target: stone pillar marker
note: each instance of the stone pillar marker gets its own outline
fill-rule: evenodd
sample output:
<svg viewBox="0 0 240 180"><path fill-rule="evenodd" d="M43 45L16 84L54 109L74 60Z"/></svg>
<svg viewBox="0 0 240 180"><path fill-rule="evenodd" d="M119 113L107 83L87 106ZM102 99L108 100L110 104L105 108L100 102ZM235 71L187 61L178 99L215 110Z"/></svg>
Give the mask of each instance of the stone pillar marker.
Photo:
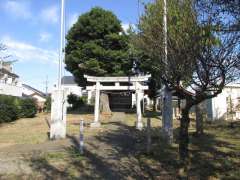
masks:
<svg viewBox="0 0 240 180"><path fill-rule="evenodd" d="M163 121L162 119L163 125L163 132L167 139L169 143L171 143L173 139L173 117L172 100L172 92L166 87L164 88L163 103L163 111L162 115Z"/></svg>
<svg viewBox="0 0 240 180"><path fill-rule="evenodd" d="M65 138L66 136L66 105L67 93L63 90L54 90L52 94L52 100L51 113L50 132L50 139L54 140L61 139Z"/></svg>
<svg viewBox="0 0 240 180"><path fill-rule="evenodd" d="M141 91L139 82L136 82L136 105L137 117L136 128L140 130L142 130L143 126L142 120L141 105L141 100L140 95Z"/></svg>
<svg viewBox="0 0 240 180"><path fill-rule="evenodd" d="M100 82L96 82L95 95L95 101L94 116L94 122L90 124L92 125L89 126L94 127L100 127L101 123L100 125L99 118L99 111L100 95Z"/></svg>

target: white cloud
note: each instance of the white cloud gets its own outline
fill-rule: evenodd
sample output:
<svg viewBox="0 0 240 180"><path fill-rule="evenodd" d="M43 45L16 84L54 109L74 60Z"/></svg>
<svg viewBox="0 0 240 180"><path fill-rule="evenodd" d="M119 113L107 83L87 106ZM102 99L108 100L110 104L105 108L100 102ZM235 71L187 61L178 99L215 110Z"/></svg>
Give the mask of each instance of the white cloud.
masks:
<svg viewBox="0 0 240 180"><path fill-rule="evenodd" d="M72 14L71 14L68 20L67 24L67 28L70 29L73 25L74 24L77 22L79 15L78 13L74 13Z"/></svg>
<svg viewBox="0 0 240 180"><path fill-rule="evenodd" d="M1 42L6 45L8 50L9 54L13 55L17 60L22 61L36 61L42 63L54 63L54 64L58 63L58 55L57 51L49 50L40 48L28 43L17 41L7 36L6 36L1 39Z"/></svg>
<svg viewBox="0 0 240 180"><path fill-rule="evenodd" d="M22 2L18 1L11 0L7 1L3 4L3 7L6 12L11 14L13 16L11 17L20 18L28 19L32 18L32 13L31 15L30 7L29 3L21 1Z"/></svg>
<svg viewBox="0 0 240 180"><path fill-rule="evenodd" d="M53 24L57 24L55 23L59 22L59 7L57 5L53 5L53 6L48 7L44 9L40 12L40 19L45 22L48 23Z"/></svg>
<svg viewBox="0 0 240 180"><path fill-rule="evenodd" d="M46 32L42 32L41 34L40 32L40 37L39 41L42 42L49 42L49 41L52 37L52 35L50 33Z"/></svg>

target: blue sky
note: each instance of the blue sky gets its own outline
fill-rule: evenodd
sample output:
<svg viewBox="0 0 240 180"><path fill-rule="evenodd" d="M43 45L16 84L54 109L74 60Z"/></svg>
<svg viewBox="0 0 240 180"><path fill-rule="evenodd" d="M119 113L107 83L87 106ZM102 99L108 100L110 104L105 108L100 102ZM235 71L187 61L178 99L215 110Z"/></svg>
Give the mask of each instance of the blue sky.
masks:
<svg viewBox="0 0 240 180"><path fill-rule="evenodd" d="M6 53L12 55L11 59L15 59L19 60L14 65L14 70L20 77L22 82L44 91L45 87L44 80L45 82L48 75L49 85L49 90L57 80L58 60L60 28L60 8L61 0L0 0L0 20L1 24L0 31L0 42L5 44L8 48ZM138 0L118 0L120 1L112 0L66 0L66 27L68 30L75 21L76 21L78 16L85 12L89 11L92 7L99 6L109 10L113 11L122 22L123 27L125 28L130 24L136 24L138 17Z"/></svg>

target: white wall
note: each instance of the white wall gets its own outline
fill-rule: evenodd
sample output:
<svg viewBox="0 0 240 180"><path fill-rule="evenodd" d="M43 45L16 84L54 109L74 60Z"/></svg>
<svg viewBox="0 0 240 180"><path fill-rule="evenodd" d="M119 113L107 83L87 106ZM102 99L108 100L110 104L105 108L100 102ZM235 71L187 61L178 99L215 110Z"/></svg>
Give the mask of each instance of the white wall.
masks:
<svg viewBox="0 0 240 180"><path fill-rule="evenodd" d="M32 96L34 98L38 101L36 102L45 102L46 100L46 98L44 98L36 94Z"/></svg>
<svg viewBox="0 0 240 180"><path fill-rule="evenodd" d="M228 86L223 89L223 92L216 97L210 100L208 103L210 103L208 107L208 110L212 111L210 112L209 113L209 118L213 120L222 119L222 118L226 118L227 112L227 108L228 106L227 101L227 97L231 96L232 101L233 105L233 108L239 103L238 100L239 102L238 98L240 98L240 86Z"/></svg>
<svg viewBox="0 0 240 180"><path fill-rule="evenodd" d="M65 89L66 90L68 95L72 93L73 94L78 95L80 98L82 95L82 87L75 85L62 85L63 89Z"/></svg>
<svg viewBox="0 0 240 180"><path fill-rule="evenodd" d="M4 83L0 83L0 94L15 96L21 97L23 92L23 88L19 85L15 86L17 85L6 84Z"/></svg>
<svg viewBox="0 0 240 180"><path fill-rule="evenodd" d="M29 96L31 95L35 92L25 87L23 87L23 93L28 96Z"/></svg>

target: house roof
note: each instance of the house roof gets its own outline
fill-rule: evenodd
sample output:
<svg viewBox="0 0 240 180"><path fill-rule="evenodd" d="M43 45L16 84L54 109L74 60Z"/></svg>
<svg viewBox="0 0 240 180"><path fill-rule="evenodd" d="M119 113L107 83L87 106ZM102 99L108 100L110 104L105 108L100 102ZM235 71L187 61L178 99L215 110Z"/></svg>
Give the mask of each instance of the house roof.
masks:
<svg viewBox="0 0 240 180"><path fill-rule="evenodd" d="M77 82L76 84L75 80L73 76L63 76L61 80L61 83L64 85L77 85Z"/></svg>
<svg viewBox="0 0 240 180"><path fill-rule="evenodd" d="M28 89L33 91L34 93L32 94L37 94L43 97L44 97L47 95L41 91L34 88L28 85L24 84L22 84L22 86Z"/></svg>
<svg viewBox="0 0 240 180"><path fill-rule="evenodd" d="M20 77L16 74L11 72L4 68L1 68L0 70L0 74L8 74L10 76L15 78L19 78Z"/></svg>

